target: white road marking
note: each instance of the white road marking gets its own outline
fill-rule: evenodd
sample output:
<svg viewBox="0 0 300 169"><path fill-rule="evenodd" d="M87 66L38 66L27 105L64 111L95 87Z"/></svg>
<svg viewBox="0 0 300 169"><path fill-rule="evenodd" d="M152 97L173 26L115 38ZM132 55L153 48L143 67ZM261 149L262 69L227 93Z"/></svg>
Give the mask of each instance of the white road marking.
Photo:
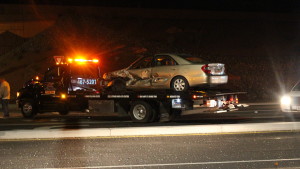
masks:
<svg viewBox="0 0 300 169"><path fill-rule="evenodd" d="M229 161L203 162L185 163L176 163L158 164L149 164L131 165L125 165L107 166L93 166L79 167L75 167L57 168L35 168L38 169L91 169L98 168L96 169L115 168L125 168L144 167L154 167L173 166L179 166L198 165L205 165L222 164L241 163L248 163L267 162L272 162L293 161L299 161L300 159L300 158L294 158L290 159L275 159L257 160L251 160L245 161L247 160L237 161Z"/></svg>

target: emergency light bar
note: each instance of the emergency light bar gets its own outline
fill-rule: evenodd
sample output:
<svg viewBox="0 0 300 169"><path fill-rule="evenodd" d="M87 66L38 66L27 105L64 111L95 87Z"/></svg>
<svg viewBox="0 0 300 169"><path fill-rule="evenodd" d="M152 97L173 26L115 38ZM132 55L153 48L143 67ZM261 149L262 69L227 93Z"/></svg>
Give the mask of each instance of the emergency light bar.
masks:
<svg viewBox="0 0 300 169"><path fill-rule="evenodd" d="M76 62L79 63L85 63L88 62L97 63L100 61L97 59L90 59L90 60L79 58L74 58L76 59L69 58L68 61L70 63Z"/></svg>

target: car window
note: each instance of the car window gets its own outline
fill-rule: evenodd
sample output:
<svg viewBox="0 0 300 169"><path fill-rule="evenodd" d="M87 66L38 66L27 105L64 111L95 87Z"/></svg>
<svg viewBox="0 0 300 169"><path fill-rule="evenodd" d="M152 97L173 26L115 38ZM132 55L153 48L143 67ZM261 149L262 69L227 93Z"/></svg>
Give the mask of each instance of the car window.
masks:
<svg viewBox="0 0 300 169"><path fill-rule="evenodd" d="M177 55L184 59L193 63L207 63L207 61L197 56L189 55L185 55L181 54L183 55Z"/></svg>
<svg viewBox="0 0 300 169"><path fill-rule="evenodd" d="M152 66L152 57L145 57L141 59L137 62L131 66L131 69L135 69L148 68Z"/></svg>
<svg viewBox="0 0 300 169"><path fill-rule="evenodd" d="M176 61L169 56L165 55L159 55L161 56L156 56L155 59L155 66L170 66L177 65Z"/></svg>
<svg viewBox="0 0 300 169"><path fill-rule="evenodd" d="M298 82L294 87L292 90L293 91L300 91L300 82Z"/></svg>

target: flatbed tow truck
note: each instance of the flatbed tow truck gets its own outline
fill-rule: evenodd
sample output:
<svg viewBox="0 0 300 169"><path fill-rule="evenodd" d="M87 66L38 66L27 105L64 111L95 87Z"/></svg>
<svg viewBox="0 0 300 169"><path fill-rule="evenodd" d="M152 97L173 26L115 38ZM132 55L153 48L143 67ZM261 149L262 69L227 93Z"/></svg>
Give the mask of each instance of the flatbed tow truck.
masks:
<svg viewBox="0 0 300 169"><path fill-rule="evenodd" d="M67 59L56 57L56 65L47 70L42 81L37 78L34 78L26 83L23 87L17 94L17 104L25 118L32 118L39 113L52 112L58 112L62 115L67 115L70 110L85 110L96 113L113 113L128 114L134 122L152 122L159 121L164 117L170 120L175 116L179 115L183 112L189 112L221 113L236 110L238 103L238 95L244 92L234 92L227 90L216 89L198 90L191 90L183 92L168 90L129 91L131 90L115 91L104 87L101 83L99 64L97 59L71 58Z"/></svg>

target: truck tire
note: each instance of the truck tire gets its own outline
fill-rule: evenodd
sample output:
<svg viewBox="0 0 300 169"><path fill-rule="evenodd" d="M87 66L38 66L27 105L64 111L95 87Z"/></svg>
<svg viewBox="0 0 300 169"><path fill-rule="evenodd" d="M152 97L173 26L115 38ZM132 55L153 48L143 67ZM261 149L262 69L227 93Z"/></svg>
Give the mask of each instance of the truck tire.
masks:
<svg viewBox="0 0 300 169"><path fill-rule="evenodd" d="M21 106L21 110L23 117L28 118L33 118L37 113L37 109L33 101L34 100L26 100Z"/></svg>
<svg viewBox="0 0 300 169"><path fill-rule="evenodd" d="M130 113L129 114L133 122L152 122L150 121L154 120L153 116L155 113L155 109L152 108L151 105L146 102L142 101L135 101L137 102L133 102L130 109Z"/></svg>
<svg viewBox="0 0 300 169"><path fill-rule="evenodd" d="M59 112L60 115L65 115L69 114L69 109L67 104L61 104Z"/></svg>
<svg viewBox="0 0 300 169"><path fill-rule="evenodd" d="M173 91L187 91L189 88L189 84L187 80L182 76L177 76L173 78L171 82L170 87Z"/></svg>
<svg viewBox="0 0 300 169"><path fill-rule="evenodd" d="M282 112L281 110L281 112L283 115L283 120L286 122L295 122L296 121L293 113L291 112Z"/></svg>

